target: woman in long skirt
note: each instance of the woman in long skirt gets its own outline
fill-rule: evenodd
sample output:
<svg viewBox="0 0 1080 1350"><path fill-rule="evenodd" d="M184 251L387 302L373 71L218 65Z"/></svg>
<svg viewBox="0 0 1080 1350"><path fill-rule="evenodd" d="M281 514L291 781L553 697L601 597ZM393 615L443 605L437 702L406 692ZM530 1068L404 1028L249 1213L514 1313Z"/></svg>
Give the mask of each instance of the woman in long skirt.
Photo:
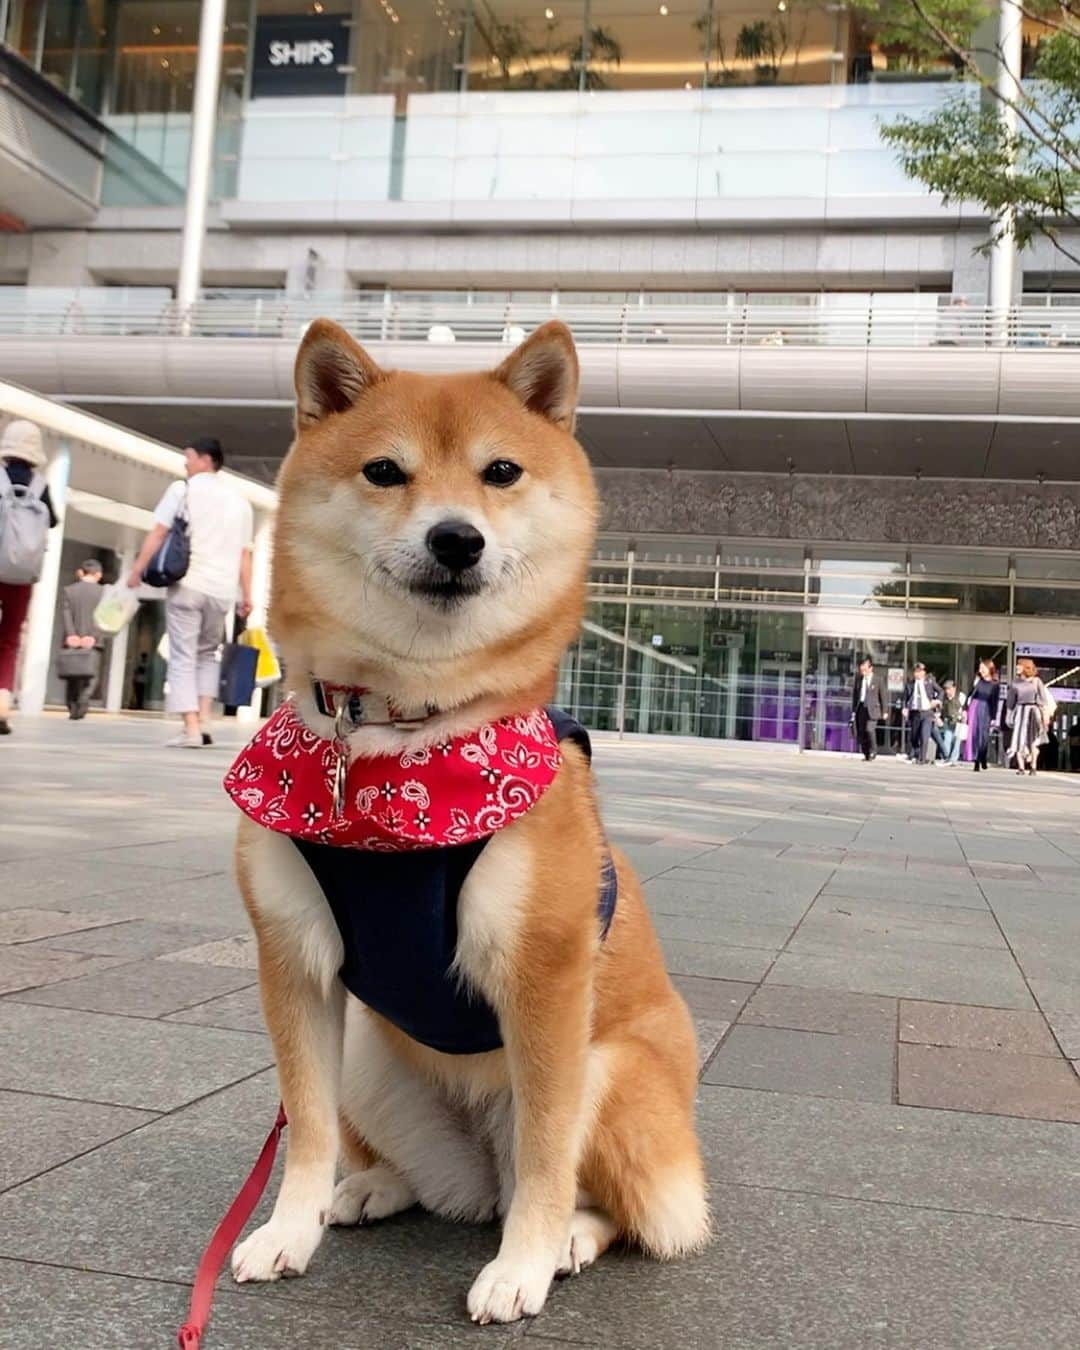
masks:
<svg viewBox="0 0 1080 1350"><path fill-rule="evenodd" d="M971 751L975 772L987 769L987 756L991 726L996 724L1000 694L1000 686L995 664L990 658L979 661L977 675L970 693L967 710Z"/></svg>
<svg viewBox="0 0 1080 1350"><path fill-rule="evenodd" d="M1017 774L1035 776L1039 747L1047 742L1045 708L1046 700L1045 687L1040 679L1034 661L1025 657L1018 661L1017 677L1008 689L1006 720L1012 731L1008 754L1015 764Z"/></svg>

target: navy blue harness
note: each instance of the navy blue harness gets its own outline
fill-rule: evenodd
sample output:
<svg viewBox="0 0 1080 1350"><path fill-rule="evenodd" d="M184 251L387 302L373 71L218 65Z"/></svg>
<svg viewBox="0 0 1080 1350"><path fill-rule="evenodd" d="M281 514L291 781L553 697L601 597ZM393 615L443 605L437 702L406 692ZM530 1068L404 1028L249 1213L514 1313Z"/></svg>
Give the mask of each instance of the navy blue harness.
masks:
<svg viewBox="0 0 1080 1350"><path fill-rule="evenodd" d="M458 940L458 903L462 885L488 839L460 846L387 853L341 848L293 838L293 842L309 866L330 907L345 946L340 978L351 993L415 1040L447 1054L472 1054L495 1050L503 1044L496 1014L484 998L464 987L452 969ZM605 848L598 904L601 938L607 935L617 902L617 880L610 852ZM570 740L591 760L591 748L587 732L575 719L557 709L547 709L560 742Z"/></svg>

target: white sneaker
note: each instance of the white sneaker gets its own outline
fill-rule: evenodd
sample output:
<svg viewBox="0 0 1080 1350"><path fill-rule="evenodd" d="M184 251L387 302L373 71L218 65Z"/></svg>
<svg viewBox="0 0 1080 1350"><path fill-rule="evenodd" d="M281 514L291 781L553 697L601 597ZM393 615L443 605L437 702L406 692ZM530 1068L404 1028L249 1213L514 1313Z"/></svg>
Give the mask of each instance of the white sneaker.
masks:
<svg viewBox="0 0 1080 1350"><path fill-rule="evenodd" d="M203 748L203 742L201 734L189 735L186 731L165 742L166 748L178 748L199 749Z"/></svg>

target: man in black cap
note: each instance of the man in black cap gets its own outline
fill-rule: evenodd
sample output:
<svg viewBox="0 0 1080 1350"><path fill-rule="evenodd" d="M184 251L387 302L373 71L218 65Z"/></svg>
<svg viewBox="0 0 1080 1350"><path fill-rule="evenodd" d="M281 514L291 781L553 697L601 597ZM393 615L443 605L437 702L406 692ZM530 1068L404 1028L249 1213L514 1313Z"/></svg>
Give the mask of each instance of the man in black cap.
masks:
<svg viewBox="0 0 1080 1350"><path fill-rule="evenodd" d="M76 580L65 588L63 594L63 645L57 659L57 669L66 686L66 701L70 720L81 720L87 713L91 694L99 673L101 637L93 622L94 611L101 597L102 563L96 559L89 559L76 568Z"/></svg>

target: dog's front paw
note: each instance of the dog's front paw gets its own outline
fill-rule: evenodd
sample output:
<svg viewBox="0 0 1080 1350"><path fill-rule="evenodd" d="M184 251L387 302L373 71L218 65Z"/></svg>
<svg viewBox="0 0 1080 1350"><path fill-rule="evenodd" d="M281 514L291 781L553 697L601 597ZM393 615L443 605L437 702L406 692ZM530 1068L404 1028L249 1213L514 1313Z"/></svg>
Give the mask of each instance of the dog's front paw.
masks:
<svg viewBox="0 0 1080 1350"><path fill-rule="evenodd" d="M467 1309L473 1321L481 1324L512 1322L524 1316L535 1316L542 1310L554 1275L554 1262L534 1258L526 1261L498 1257L482 1270L470 1290L467 1299Z"/></svg>
<svg viewBox="0 0 1080 1350"><path fill-rule="evenodd" d="M304 1273L324 1231L320 1215L316 1215L308 1222L288 1222L273 1218L237 1245L233 1252L231 1266L234 1279L238 1283L276 1280L284 1276L298 1276Z"/></svg>
<svg viewBox="0 0 1080 1350"><path fill-rule="evenodd" d="M406 1209L417 1203L417 1197L409 1183L387 1166L376 1166L349 1174L336 1187L327 1222L334 1225L353 1225L383 1218Z"/></svg>

